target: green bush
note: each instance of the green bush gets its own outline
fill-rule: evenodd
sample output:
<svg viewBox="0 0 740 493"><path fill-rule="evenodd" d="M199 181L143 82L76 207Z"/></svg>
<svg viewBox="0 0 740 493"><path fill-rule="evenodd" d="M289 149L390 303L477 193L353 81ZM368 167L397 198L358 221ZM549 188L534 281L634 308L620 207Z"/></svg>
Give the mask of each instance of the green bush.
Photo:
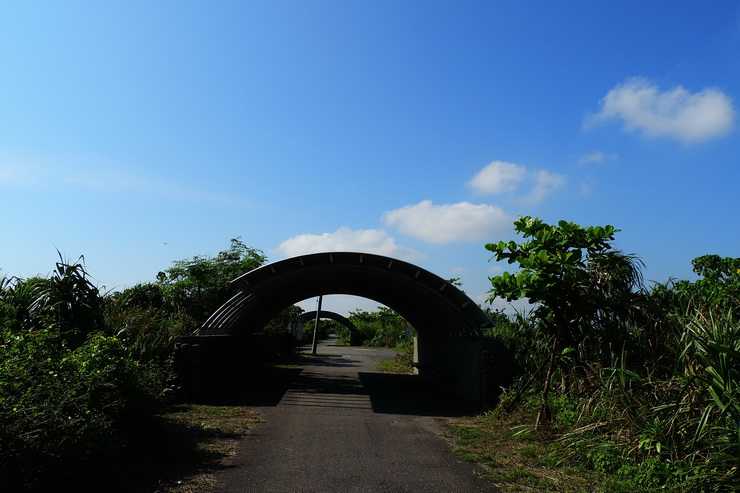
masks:
<svg viewBox="0 0 740 493"><path fill-rule="evenodd" d="M232 280L264 264L266 257L260 250L248 247L238 237L230 240L230 248L221 252L215 257L199 256L174 262L173 266L157 274L157 285L162 289L163 301L167 312L185 312L191 321L189 328L193 330L198 328L214 311L237 292L238 288L230 284Z"/></svg>
<svg viewBox="0 0 740 493"><path fill-rule="evenodd" d="M350 313L349 319L355 326L361 334L361 343L366 346L395 348L402 345L409 340L413 332L409 325L401 315L391 309L380 306L376 312L368 312L361 310L354 311Z"/></svg>
<svg viewBox="0 0 740 493"><path fill-rule="evenodd" d="M94 332L77 348L70 348L58 329L52 327L24 332L12 331L2 326L0 349L0 482L20 488L24 483L49 477L49 471L91 460L98 453L110 447L110 441L122 419L130 419L150 412L155 401L146 370L129 358L119 339Z"/></svg>
<svg viewBox="0 0 740 493"><path fill-rule="evenodd" d="M553 227L528 217L514 223L529 241L486 245L501 260L520 263L521 271L492 278L493 294L509 299L527 298L537 306L528 317L512 318L498 312L488 312L495 324L486 335L510 347L521 375L514 387L503 394L501 410L508 411L518 403L525 409L536 404L536 388L542 389L534 429L541 422L547 425L542 437L553 436L559 458L629 481L643 489L660 488L685 491L740 491L740 314L740 259L706 255L692 261L698 281L674 281L648 289L642 285L638 258L611 249L614 228L584 228L562 221Z"/></svg>
<svg viewBox="0 0 740 493"><path fill-rule="evenodd" d="M140 284L121 292L102 295L87 274L82 256L75 262L60 260L48 278L0 278L0 491L48 488L52 482L94 469L121 446L123 437L134 431L153 415L168 372L168 361L177 338L190 332L234 292L229 280L262 264L266 258L257 250L249 248L235 238L230 248L214 258L198 257L181 261L159 275L156 283Z"/></svg>

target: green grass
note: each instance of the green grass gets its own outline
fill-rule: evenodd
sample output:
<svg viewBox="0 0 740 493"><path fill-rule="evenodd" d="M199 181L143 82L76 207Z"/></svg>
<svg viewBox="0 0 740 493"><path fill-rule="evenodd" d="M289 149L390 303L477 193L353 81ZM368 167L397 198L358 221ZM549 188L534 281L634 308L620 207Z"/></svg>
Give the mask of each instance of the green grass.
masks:
<svg viewBox="0 0 740 493"><path fill-rule="evenodd" d="M161 464L159 474L171 468L171 479L162 486L162 493L187 493L199 491L212 491L215 486L213 472L228 465L228 461L235 453L236 444L260 419L256 410L246 407L234 406L182 405L173 408L162 417L175 434L170 435L172 450L184 445L184 452L178 459L178 465L167 463Z"/></svg>
<svg viewBox="0 0 740 493"><path fill-rule="evenodd" d="M483 475L504 492L530 492L551 491L581 493L619 491L616 487L609 486L603 475L569 464L555 465L557 461L551 457L555 450L551 444L551 437L546 433L517 435L517 426L530 422L532 418L526 410L515 414L503 416L492 413L476 417L454 418L447 419L446 435L451 444L452 449L461 459L478 464L484 471Z"/></svg>
<svg viewBox="0 0 740 493"><path fill-rule="evenodd" d="M378 361L377 366L379 371L386 373L409 374L413 373L412 361L413 357L412 350L407 347L398 347L397 350L402 351L395 359Z"/></svg>
<svg viewBox="0 0 740 493"><path fill-rule="evenodd" d="M73 470L57 471L40 485L38 491L59 491L133 493L147 492L166 493L184 493L207 492L215 490L214 473L228 466L230 459L234 456L236 444L260 419L255 408L239 406L188 405L172 406L162 413L144 422L127 424L104 454L89 463L77 464Z"/></svg>

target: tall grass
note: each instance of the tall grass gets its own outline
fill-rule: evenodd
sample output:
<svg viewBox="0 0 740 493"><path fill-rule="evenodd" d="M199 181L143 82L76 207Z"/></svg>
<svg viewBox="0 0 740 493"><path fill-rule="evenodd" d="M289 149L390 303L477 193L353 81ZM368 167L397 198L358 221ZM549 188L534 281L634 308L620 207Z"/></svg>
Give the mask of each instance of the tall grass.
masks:
<svg viewBox="0 0 740 493"><path fill-rule="evenodd" d="M740 491L740 328L737 311L728 305L692 304L685 300L665 309L661 316L637 329L632 325L623 329L621 349L612 355L611 365L601 365L602 355L596 353L592 359L588 350L594 341L557 356L557 371L552 374L552 393L548 401L554 415L549 427L538 432L541 438L554 440L555 450L553 459L561 463L578 464L610 475L623 483L646 491L663 488L680 491ZM506 343L514 353L521 376L515 385L504 393L498 412L507 412L518 407L531 412L538 404L538 393L545 375L542 366L547 357L546 341L536 319L520 314L509 318L494 317L495 325L488 335ZM533 432L534 426L524 426L519 432ZM590 366L585 371L580 364Z"/></svg>
<svg viewBox="0 0 740 493"><path fill-rule="evenodd" d="M659 364L645 359L641 365L629 364L623 351L614 367L600 369L598 386L590 396L571 394L570 398L577 402L577 421L560 435L561 457L593 465L597 459L615 466L609 471L645 486L674 488L684 491L740 491L740 388L740 326L732 310L715 310L702 306L674 319L663 327L671 332L673 358L661 360ZM606 462L606 454L613 458Z"/></svg>
<svg viewBox="0 0 740 493"><path fill-rule="evenodd" d="M48 279L34 278L30 279L6 278L0 281L0 491L34 490L48 488L50 479L69 476L112 450L117 430L122 424L150 414L156 404L157 382L150 370L132 358L121 340L106 333L100 293L90 281L82 263L67 263L60 261Z"/></svg>

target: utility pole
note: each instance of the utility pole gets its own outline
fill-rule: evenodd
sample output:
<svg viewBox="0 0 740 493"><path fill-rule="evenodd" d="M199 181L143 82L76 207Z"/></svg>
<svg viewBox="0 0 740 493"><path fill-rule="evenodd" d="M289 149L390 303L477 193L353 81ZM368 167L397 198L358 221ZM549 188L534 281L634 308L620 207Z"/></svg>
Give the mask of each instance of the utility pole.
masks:
<svg viewBox="0 0 740 493"><path fill-rule="evenodd" d="M320 295L318 299L318 306L315 319L313 339L312 352L315 356L317 349L317 337L320 315L320 311L321 313L323 295Z"/></svg>

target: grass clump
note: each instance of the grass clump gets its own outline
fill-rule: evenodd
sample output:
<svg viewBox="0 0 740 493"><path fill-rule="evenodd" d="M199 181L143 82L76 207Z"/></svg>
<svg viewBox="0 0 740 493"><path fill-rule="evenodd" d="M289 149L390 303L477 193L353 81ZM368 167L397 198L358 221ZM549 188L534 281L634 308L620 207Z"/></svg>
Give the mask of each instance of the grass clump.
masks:
<svg viewBox="0 0 740 493"><path fill-rule="evenodd" d="M385 373L406 374L413 374L413 344L405 343L396 348L399 352L395 358L390 360L382 360L377 362L378 370Z"/></svg>
<svg viewBox="0 0 740 493"><path fill-rule="evenodd" d="M259 414L254 408L239 406L188 405L173 406L167 413L160 416L163 424L163 430L167 437L165 454L171 459L157 466L157 475L169 477L167 482L158 481L165 493L188 493L196 491L212 491L215 487L213 472L228 466L230 459L236 454L236 443L257 423L261 421Z"/></svg>
<svg viewBox="0 0 740 493"><path fill-rule="evenodd" d="M491 480L497 487L506 492L527 492L550 491L585 492L600 491L599 477L594 472L556 464L551 456L553 449L547 437L541 436L542 430L536 435L521 432L532 428L528 425L534 417L533 412L523 412L510 415L491 413L477 417L461 418L448 418L447 436L455 453L464 460L476 463L482 468L484 476Z"/></svg>

